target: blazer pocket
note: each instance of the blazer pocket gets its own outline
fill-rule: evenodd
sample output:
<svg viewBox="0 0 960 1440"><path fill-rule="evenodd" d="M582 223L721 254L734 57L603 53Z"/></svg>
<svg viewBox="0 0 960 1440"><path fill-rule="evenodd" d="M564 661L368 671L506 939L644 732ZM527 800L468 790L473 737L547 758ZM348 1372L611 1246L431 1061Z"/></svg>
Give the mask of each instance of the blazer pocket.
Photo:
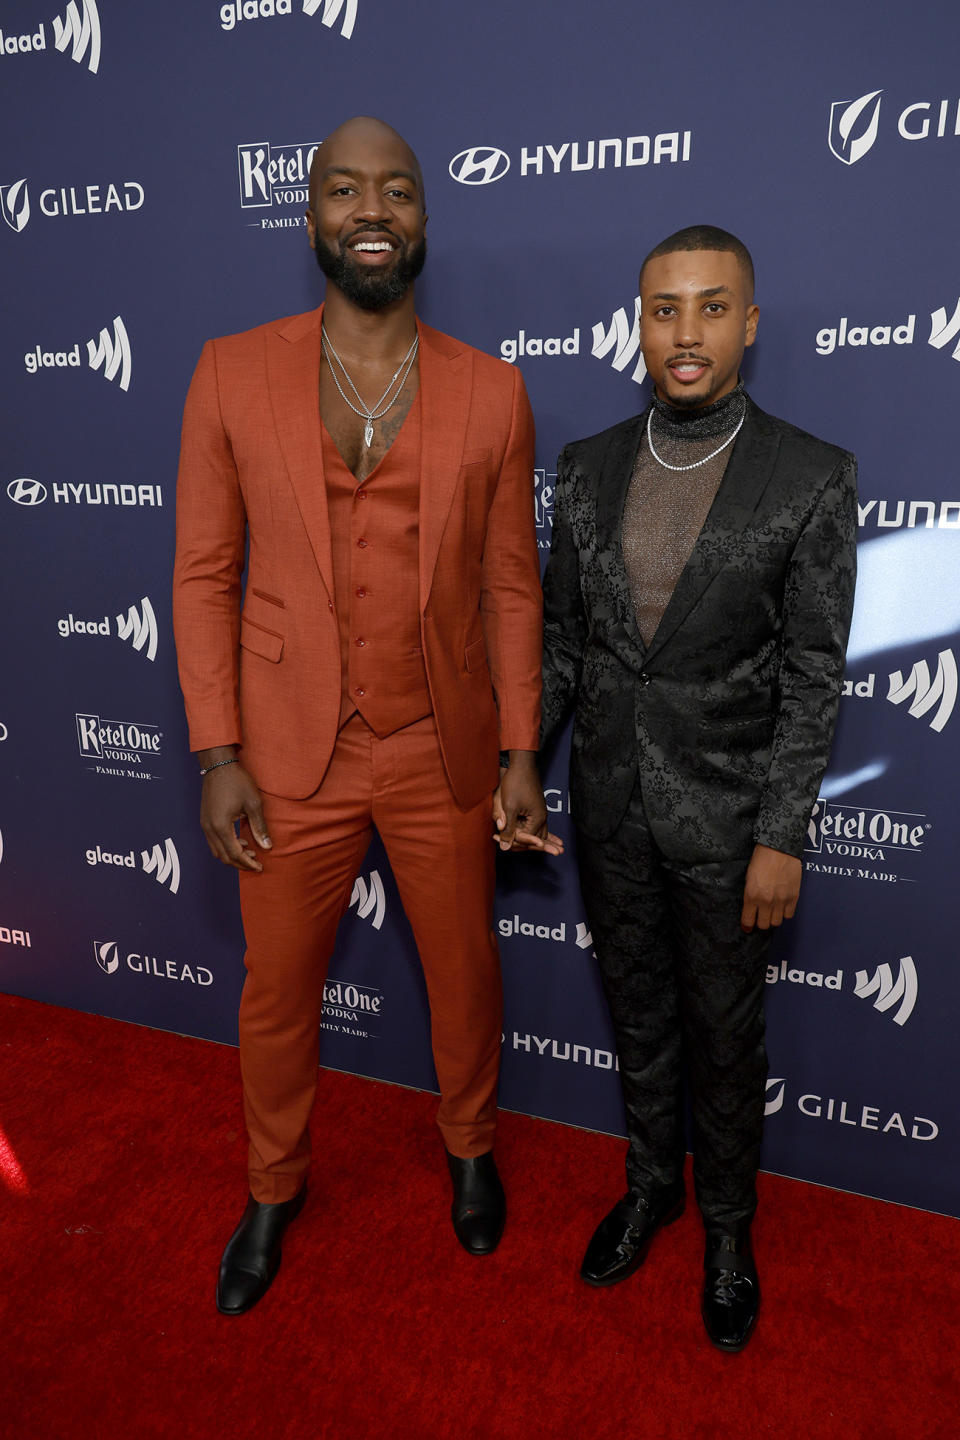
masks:
<svg viewBox="0 0 960 1440"><path fill-rule="evenodd" d="M269 593L252 586L249 586L250 593L267 602L281 608L285 608L285 601Z"/></svg>
<svg viewBox="0 0 960 1440"><path fill-rule="evenodd" d="M284 637L257 624L244 616L241 620L240 643L243 648L276 664L281 658L284 646Z"/></svg>
<svg viewBox="0 0 960 1440"><path fill-rule="evenodd" d="M467 646L464 653L464 658L467 671L472 673L487 666L487 658L484 639L481 638Z"/></svg>
<svg viewBox="0 0 960 1440"><path fill-rule="evenodd" d="M479 451L464 452L460 467L462 469L474 465L488 464L492 461L493 453L490 448Z"/></svg>

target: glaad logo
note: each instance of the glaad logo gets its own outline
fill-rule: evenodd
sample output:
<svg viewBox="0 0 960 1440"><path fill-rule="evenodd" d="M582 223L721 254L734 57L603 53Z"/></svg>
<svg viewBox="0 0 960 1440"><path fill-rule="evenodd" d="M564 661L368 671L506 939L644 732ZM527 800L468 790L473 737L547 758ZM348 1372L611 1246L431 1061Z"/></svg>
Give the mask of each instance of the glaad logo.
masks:
<svg viewBox="0 0 960 1440"><path fill-rule="evenodd" d="M239 21L267 18L292 14L292 0L229 0L220 6L220 23L223 30L231 32ZM302 14L314 17L319 11L322 24L332 29L343 12L341 35L347 39L351 38L356 20L358 0L302 0Z"/></svg>
<svg viewBox="0 0 960 1440"><path fill-rule="evenodd" d="M385 913L385 894L382 880L377 870L371 870L368 884L361 875L356 878L348 908L356 906L358 917L365 919L370 918L371 926L377 930L381 929Z"/></svg>
<svg viewBox="0 0 960 1440"><path fill-rule="evenodd" d="M899 1003L899 1008L893 1017L894 1023L900 1026L905 1025L913 1011L918 993L918 979L915 965L911 956L900 958L900 970L896 981L894 981L891 966L886 963L880 964L871 980L865 970L857 970L855 992L857 997L866 999L875 994L873 1006L876 1010L885 1013Z"/></svg>
<svg viewBox="0 0 960 1440"><path fill-rule="evenodd" d="M937 349L943 349L960 335L960 299L958 299L952 316L948 323L946 308L941 307L931 313L931 333L927 343ZM960 361L960 338L952 353L953 360Z"/></svg>
<svg viewBox="0 0 960 1440"><path fill-rule="evenodd" d="M168 886L172 894L178 892L180 880L180 864L177 850L172 838L167 837L163 844L155 844L151 851L141 850L141 867L144 873L154 875L159 884ZM131 869L136 869L135 851L121 853L105 851L98 846L85 851L86 862L92 866L102 864Z"/></svg>
<svg viewBox="0 0 960 1440"><path fill-rule="evenodd" d="M835 102L831 105L828 138L829 148L836 158L846 165L853 165L870 150L875 142L878 134L882 89L869 93L852 102L842 101Z"/></svg>
<svg viewBox="0 0 960 1440"><path fill-rule="evenodd" d="M116 974L123 962L127 970L143 976L191 983L206 987L213 983L213 973L204 966L192 967L188 964L178 964L172 960L161 961L156 957L129 951L122 963L118 943L114 940L94 940L93 945L95 958L101 969L108 975Z"/></svg>
<svg viewBox="0 0 960 1440"><path fill-rule="evenodd" d="M103 366L105 379L113 381L120 372L119 386L124 392L129 389L132 361L129 340L122 318L118 315L113 321L113 338L105 327L101 330L98 342L91 340L87 342L88 360L90 368L96 370Z"/></svg>
<svg viewBox="0 0 960 1440"><path fill-rule="evenodd" d="M515 914L512 918L508 917L500 918L496 924L500 935L505 938L509 938L515 935L538 938L558 942L564 942L566 938L566 926L564 922L554 927L542 924L536 924L532 922L520 921L519 916Z"/></svg>
<svg viewBox="0 0 960 1440"><path fill-rule="evenodd" d="M0 210L7 225L17 233L22 232L30 218L30 204L26 177L8 186L0 187Z"/></svg>
<svg viewBox="0 0 960 1440"><path fill-rule="evenodd" d="M908 713L913 717L921 719L936 706L936 712L929 722L930 728L941 733L950 718L956 705L958 689L958 676L956 659L952 650L946 649L938 653L936 673L932 680L926 659L916 662L905 679L900 670L889 673L887 700L897 706L911 700ZM874 698L876 675L871 672L865 679L855 682L850 679L843 681L842 696L850 698Z"/></svg>
<svg viewBox="0 0 960 1440"><path fill-rule="evenodd" d="M19 505L28 506L35 506L45 501L47 494L46 488L41 482L27 478L19 478L9 482L7 486L7 494L10 499Z"/></svg>
<svg viewBox="0 0 960 1440"><path fill-rule="evenodd" d="M101 43L100 21L95 0L74 0L70 0L63 15L52 20L54 45L58 52L66 53L69 48L70 56L77 64L86 64L91 73L96 73L99 66ZM0 28L0 55L12 55L47 50L46 27L42 22L36 32L17 35L6 34Z"/></svg>
<svg viewBox="0 0 960 1440"><path fill-rule="evenodd" d="M142 866L144 873L154 874L158 884L167 885L173 895L178 892L180 880L180 866L178 854L172 838L167 837L163 846L155 844L150 852L145 850L141 852Z"/></svg>
<svg viewBox="0 0 960 1440"><path fill-rule="evenodd" d="M144 596L139 609L133 604L125 616L121 613L116 616L117 638L130 641L135 650L142 651L146 645L147 658L152 662L156 657L158 642L157 622L149 597ZM101 619L77 619L71 614L57 621L58 633L64 638L74 635L95 635L110 636L110 618L106 615Z"/></svg>
<svg viewBox="0 0 960 1440"><path fill-rule="evenodd" d="M936 705L936 713L929 721L930 728L941 733L952 714L957 700L958 684L957 666L953 652L949 649L939 652L937 672L932 682L926 660L917 661L905 681L901 671L892 672L889 677L888 700L897 706L912 698L908 713L915 718L922 718Z"/></svg>
<svg viewBox="0 0 960 1440"><path fill-rule="evenodd" d="M634 300L632 318L623 306L616 311L608 325L597 323L592 328L593 343L591 353L595 358L604 358L613 350L613 356L609 364L617 371L622 372L638 357L631 378L636 384L642 384L647 372L642 354L638 355L640 347L640 325L641 301L639 295Z"/></svg>
<svg viewBox="0 0 960 1440"><path fill-rule="evenodd" d="M504 177L510 169L510 159L506 152L495 147L479 146L465 149L452 158L447 169L452 178L462 184L471 185L485 185L496 181Z"/></svg>
<svg viewBox="0 0 960 1440"><path fill-rule="evenodd" d="M112 381L119 375L119 387L126 392L129 387L132 364L130 341L121 316L116 316L113 323L113 335L104 326L98 339L92 339L86 342L89 368L96 370L103 366L105 378ZM44 351L39 344L24 355L25 370L32 375L42 369L63 368L77 368L81 366L80 345L78 341L68 351Z"/></svg>
<svg viewBox="0 0 960 1440"><path fill-rule="evenodd" d="M129 640L135 650L140 652L146 644L148 660L155 661L158 641L156 618L149 598L145 596L141 602L141 610L131 604L125 617L121 615L116 616L118 639Z"/></svg>

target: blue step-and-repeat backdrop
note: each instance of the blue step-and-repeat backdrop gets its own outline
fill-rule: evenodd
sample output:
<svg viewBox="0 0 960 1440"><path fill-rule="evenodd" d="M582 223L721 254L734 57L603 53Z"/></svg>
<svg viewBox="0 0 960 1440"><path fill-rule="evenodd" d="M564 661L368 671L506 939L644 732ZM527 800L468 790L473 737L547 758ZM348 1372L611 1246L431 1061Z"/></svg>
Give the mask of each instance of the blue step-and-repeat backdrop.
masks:
<svg viewBox="0 0 960 1440"><path fill-rule="evenodd" d="M956 464L960 386L959 16L953 1L879 8L868 0L623 5L622 0L394 4L383 0L198 0L6 0L0 13L2 331L3 443L0 452L0 558L4 598L0 720L0 989L222 1042L235 1042L242 948L234 876L210 858L198 825L198 778L187 748L171 635L169 595L180 411L203 340L317 305L321 283L304 228L307 170L316 141L351 113L376 113L396 125L422 157L432 251L417 296L425 320L521 367L538 421L535 509L541 552L549 549L555 457L563 444L637 411L646 396L635 327L636 270L645 251L681 224L715 223L738 232L755 253L762 322L745 378L761 406L856 452L860 461L860 580L836 750L809 828L800 915L782 936L768 975L770 1075L764 1164L773 1171L960 1215L956 1020L960 991L956 947L960 486ZM579 895L562 752L544 776L554 827L569 843L563 862L503 857L496 910L507 996L501 1099L505 1107L622 1134L615 1054ZM329 979L321 1063L424 1088L433 1086L422 978L387 863L375 843L358 878Z"/></svg>

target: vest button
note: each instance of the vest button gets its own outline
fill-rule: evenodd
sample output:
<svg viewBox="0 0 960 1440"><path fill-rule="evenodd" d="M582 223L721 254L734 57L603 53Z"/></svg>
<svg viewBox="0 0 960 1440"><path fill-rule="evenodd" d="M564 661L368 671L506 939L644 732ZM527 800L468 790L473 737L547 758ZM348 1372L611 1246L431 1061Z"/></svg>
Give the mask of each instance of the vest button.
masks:
<svg viewBox="0 0 960 1440"><path fill-rule="evenodd" d="M365 688L356 688L355 694L359 697L364 697L366 693Z"/></svg>
<svg viewBox="0 0 960 1440"><path fill-rule="evenodd" d="M365 646L366 641L362 638L355 638L355 644L357 647L361 647Z"/></svg>
<svg viewBox="0 0 960 1440"><path fill-rule="evenodd" d="M366 590L364 588L360 588L355 591L357 598L365 598L367 594Z"/></svg>
<svg viewBox="0 0 960 1440"><path fill-rule="evenodd" d="M366 548L368 543L365 538L360 538L357 542L358 548Z"/></svg>

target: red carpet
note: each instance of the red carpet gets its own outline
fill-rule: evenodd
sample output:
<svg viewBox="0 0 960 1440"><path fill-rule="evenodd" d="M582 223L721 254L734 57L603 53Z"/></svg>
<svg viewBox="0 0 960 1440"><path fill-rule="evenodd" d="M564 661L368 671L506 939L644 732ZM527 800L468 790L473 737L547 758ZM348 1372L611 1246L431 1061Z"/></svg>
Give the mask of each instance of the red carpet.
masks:
<svg viewBox="0 0 960 1440"><path fill-rule="evenodd" d="M245 1199L236 1051L0 995L0 1331L2 1434L27 1440L282 1439L563 1440L720 1440L775 1436L780 1440L954 1440L960 1433L960 1222L764 1176L755 1238L765 1296L757 1333L741 1356L723 1356L707 1344L698 1314L699 1228L694 1210L659 1237L641 1274L610 1291L591 1291L577 1279L579 1259L592 1227L620 1192L623 1146L612 1139L504 1114L498 1155L511 1203L507 1234L494 1257L474 1260L459 1249L449 1228L447 1180L433 1120L434 1097L331 1073L321 1077L330 1123L314 1123L315 1168L310 1199L286 1241L283 1267L268 1297L245 1318L222 1319L212 1305L218 1256Z"/></svg>

